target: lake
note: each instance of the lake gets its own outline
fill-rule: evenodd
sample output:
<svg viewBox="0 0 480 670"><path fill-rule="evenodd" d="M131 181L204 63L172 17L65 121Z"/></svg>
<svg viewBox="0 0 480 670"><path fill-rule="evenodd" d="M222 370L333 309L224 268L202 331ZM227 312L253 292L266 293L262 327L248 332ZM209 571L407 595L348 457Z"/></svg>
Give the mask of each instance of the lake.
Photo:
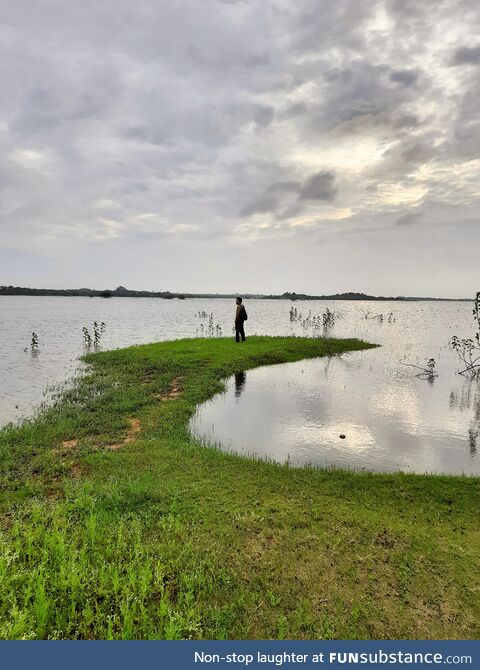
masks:
<svg viewBox="0 0 480 670"><path fill-rule="evenodd" d="M470 303L338 303L328 306L339 314L330 333L339 336L356 336L383 345L378 349L351 353L328 359L322 358L240 372L226 382L225 392L200 406L191 422L191 431L202 441L217 445L225 450L298 466L307 465L387 472L442 473L480 475L480 457L477 442L480 431L480 382L458 375L459 361L449 345L452 334L472 335L474 323ZM435 358L438 376L434 378L417 377L418 370L405 364L424 365L429 358ZM380 311L386 315L383 321L372 317ZM296 307L304 312L306 305Z"/></svg>
<svg viewBox="0 0 480 670"><path fill-rule="evenodd" d="M381 348L330 359L320 359L248 371L242 378L227 380L226 391L200 407L191 427L197 436L221 444L223 448L300 465L310 464L383 470L480 473L477 439L480 416L479 385L457 374L460 366L449 342L452 335L471 336L475 330L469 302L399 302L250 300L245 302L249 316L246 327L248 334L319 335L324 329L312 327L311 320L302 325L310 310L312 316L321 315L327 307L337 315L327 334L337 337L357 337L381 344ZM32 414L41 402L50 398L47 388L64 381L80 370L78 358L85 350L82 328L86 327L93 336L93 321L106 323L99 347L108 349L163 340L214 334L232 335L234 300L218 299L167 300L144 298L110 298L1 296L0 301L0 425ZM416 370L403 363L422 365L430 358L436 358L438 376L431 382L416 377ZM30 352L31 331L39 336L38 352ZM303 314L291 322L289 312L292 307ZM384 313L383 323L375 315Z"/></svg>

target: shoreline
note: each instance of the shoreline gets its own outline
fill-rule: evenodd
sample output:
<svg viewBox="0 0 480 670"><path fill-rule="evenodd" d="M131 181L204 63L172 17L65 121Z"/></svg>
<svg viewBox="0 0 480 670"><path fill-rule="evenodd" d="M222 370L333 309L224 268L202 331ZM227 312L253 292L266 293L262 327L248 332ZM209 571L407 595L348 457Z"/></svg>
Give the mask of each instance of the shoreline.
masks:
<svg viewBox="0 0 480 670"><path fill-rule="evenodd" d="M139 291L124 289L120 290L68 289L35 289L16 287L0 287L0 297L20 296L39 297L80 297L109 299L114 298L150 298L167 300L218 299L234 299L241 294L245 300L282 300L291 302L316 301L385 302L473 302L473 298L457 298L405 296L374 296L361 293L348 293L325 295L314 295L291 293L285 293L280 295L274 294L230 293L221 294L203 293L196 294L184 292L169 292Z"/></svg>

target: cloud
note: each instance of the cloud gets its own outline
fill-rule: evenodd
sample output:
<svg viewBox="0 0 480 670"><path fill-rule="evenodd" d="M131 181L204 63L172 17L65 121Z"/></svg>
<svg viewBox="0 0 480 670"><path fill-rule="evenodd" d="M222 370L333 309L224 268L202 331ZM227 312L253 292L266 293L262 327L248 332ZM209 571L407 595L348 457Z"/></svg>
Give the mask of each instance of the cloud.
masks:
<svg viewBox="0 0 480 670"><path fill-rule="evenodd" d="M480 65L480 45L472 47L467 47L463 46L455 50L452 60L452 66L465 65Z"/></svg>
<svg viewBox="0 0 480 670"><path fill-rule="evenodd" d="M204 258L238 258L240 244L244 258L252 258L248 274L256 291L268 287L267 268L295 249L306 261L296 267L306 290L315 290L318 256L308 241L329 239L332 245L364 239L365 268L372 266L374 244L385 245L394 221L398 261L402 239L441 220L445 252L458 244L458 226L470 229L479 205L478 180L480 84L475 66L480 62L478 39L480 7L475 0L438 0L433 23L429 5L412 0L314 0L251 2L244 0L180 0L174 3L85 0L81 3L28 0L12 4L2 19L0 65L0 246L38 260L37 283L68 284L77 276L80 284L106 285L129 265L137 287L173 284L179 275L192 278L198 288L232 288L228 266L206 267ZM261 269L254 246L268 240ZM8 283L23 283L21 266L16 277L7 278ZM65 260L64 268L54 260L60 247ZM365 281L379 282L377 275L366 270ZM456 272L445 255L445 275ZM465 252L474 264L474 243Z"/></svg>
<svg viewBox="0 0 480 670"><path fill-rule="evenodd" d="M436 154L432 146L425 142L415 142L413 143L407 143L402 149L400 153L401 158L407 163L424 163L431 159Z"/></svg>
<svg viewBox="0 0 480 670"><path fill-rule="evenodd" d="M283 219L295 216L303 210L306 201L333 201L337 192L337 188L335 184L335 174L330 171L320 171L302 181L294 180L274 182L268 185L262 193L253 200L248 202L242 207L241 216L246 217L257 214L278 212L281 208L283 212L279 216ZM293 200L292 195L296 196Z"/></svg>
<svg viewBox="0 0 480 670"><path fill-rule="evenodd" d="M408 226L414 224L418 222L423 218L423 214L420 212L410 212L400 216L395 222L395 226Z"/></svg>
<svg viewBox="0 0 480 670"><path fill-rule="evenodd" d="M278 116L282 120L295 118L295 117L306 114L308 110L308 108L305 101L300 101L290 105L285 109L283 111L279 111Z"/></svg>
<svg viewBox="0 0 480 670"><path fill-rule="evenodd" d="M418 79L418 72L411 70L394 70L389 74L390 81L402 84L406 86L411 86L417 83Z"/></svg>
<svg viewBox="0 0 480 670"><path fill-rule="evenodd" d="M334 199L337 192L337 188L335 185L335 174L331 171L321 171L311 176L300 190L299 196L300 200L321 200L330 201Z"/></svg>
<svg viewBox="0 0 480 670"><path fill-rule="evenodd" d="M292 194L298 194L301 190L301 184L299 181L291 180L289 181L276 181L268 185L263 192L252 200L247 202L242 208L240 214L243 217L248 217L255 214L270 213L276 212L285 202L285 197L289 197Z"/></svg>

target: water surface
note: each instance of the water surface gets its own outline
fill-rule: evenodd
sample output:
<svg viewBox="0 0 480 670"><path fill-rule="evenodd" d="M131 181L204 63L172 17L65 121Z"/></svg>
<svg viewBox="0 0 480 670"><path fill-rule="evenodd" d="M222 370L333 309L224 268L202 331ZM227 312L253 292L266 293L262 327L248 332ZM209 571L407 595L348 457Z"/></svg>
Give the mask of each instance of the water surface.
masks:
<svg viewBox="0 0 480 670"><path fill-rule="evenodd" d="M358 306L336 304L343 314L334 328L336 335L352 333L382 344L382 348L345 354L340 357L322 358L261 368L239 373L227 381L225 392L200 406L191 424L192 432L202 440L219 445L223 449L300 466L311 465L389 472L400 471L423 473L480 474L480 458L477 443L480 431L480 384L458 375L458 360L449 347L449 339L454 332L472 332L470 304L430 303L391 305L395 315L393 322L366 319ZM433 379L417 378L415 369L403 363L423 364L431 356L437 360L438 377Z"/></svg>
<svg viewBox="0 0 480 670"><path fill-rule="evenodd" d="M251 300L246 302L249 319L246 324L247 334L321 335L323 331L302 323L310 311L312 316L321 315L327 307L338 315L328 334L337 337L357 337L383 345L378 349L351 353L339 359L321 359L254 370L227 382L226 393L201 406L191 428L200 436L221 444L223 448L280 460L289 459L298 466L306 463L386 470L480 473L477 445L480 416L479 385L456 374L461 367L448 342L453 334L470 337L474 330L470 303L450 302L379 303L350 301L292 302L272 300ZM218 324L222 334L232 336L234 301L219 299L166 300L143 298L102 298L6 296L0 298L0 424L33 414L48 386L65 380L79 368L78 358L84 351L82 326L92 331L93 321L106 322L100 348L109 349L150 342L209 334L209 315L216 334ZM432 383L415 377L415 370L401 363L423 364L430 356L436 359L439 376ZM33 356L29 348L32 330L39 336L39 352ZM289 312L292 306L302 313L302 318L291 322ZM381 312L386 316L383 322L374 317ZM388 322L387 315L393 311L394 321Z"/></svg>

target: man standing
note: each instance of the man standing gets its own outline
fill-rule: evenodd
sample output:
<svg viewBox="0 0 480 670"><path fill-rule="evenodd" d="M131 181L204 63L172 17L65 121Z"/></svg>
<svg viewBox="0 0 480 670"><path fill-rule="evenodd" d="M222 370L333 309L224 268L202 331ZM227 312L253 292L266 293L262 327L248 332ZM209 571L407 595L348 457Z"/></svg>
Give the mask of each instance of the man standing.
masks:
<svg viewBox="0 0 480 670"><path fill-rule="evenodd" d="M248 319L247 313L243 304L242 303L242 298L237 296L236 301L235 326L235 333L236 343L240 342L240 336L242 341L246 341L245 340L244 322Z"/></svg>

